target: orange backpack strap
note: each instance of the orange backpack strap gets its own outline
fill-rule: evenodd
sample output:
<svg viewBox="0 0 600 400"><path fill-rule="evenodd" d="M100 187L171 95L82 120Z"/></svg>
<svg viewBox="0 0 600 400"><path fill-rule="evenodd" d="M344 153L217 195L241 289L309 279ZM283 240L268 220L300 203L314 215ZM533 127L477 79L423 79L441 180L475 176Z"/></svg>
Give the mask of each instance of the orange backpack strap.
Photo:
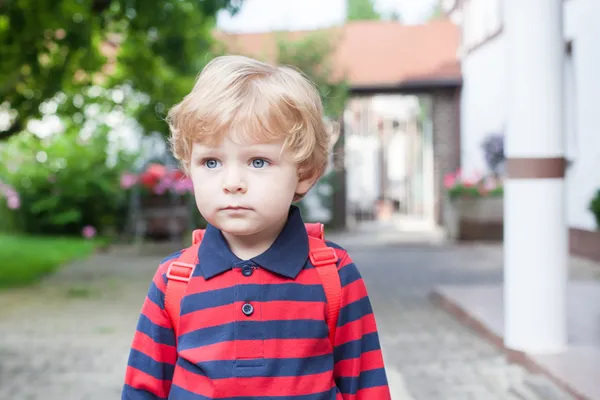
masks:
<svg viewBox="0 0 600 400"><path fill-rule="evenodd" d="M166 276L168 280L167 283L164 303L165 309L171 321L175 336L177 338L177 332L179 324L181 301L186 291L187 285L193 274L197 261L197 256L199 247L205 230L195 230L193 233L193 245L186 249L179 258L171 263L168 268Z"/></svg>
<svg viewBox="0 0 600 400"><path fill-rule="evenodd" d="M338 256L335 249L327 246L324 240L324 228L322 224L306 224L307 231L309 235L309 257L311 262L319 274L323 285L327 301L327 322L329 330L329 338L333 347L335 343L335 335L339 313L341 305L341 283L337 267Z"/></svg>

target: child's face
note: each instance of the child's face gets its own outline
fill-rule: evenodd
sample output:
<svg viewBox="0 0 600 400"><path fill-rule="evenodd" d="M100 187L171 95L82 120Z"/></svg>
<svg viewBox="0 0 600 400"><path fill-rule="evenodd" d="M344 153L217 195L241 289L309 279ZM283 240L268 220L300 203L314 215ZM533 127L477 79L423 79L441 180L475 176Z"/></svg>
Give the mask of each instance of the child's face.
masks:
<svg viewBox="0 0 600 400"><path fill-rule="evenodd" d="M193 181L195 196L198 209L207 221L228 234L244 236L258 233L280 224L286 218L295 193L305 193L312 185L312 179L299 180L297 165L290 159L288 151L284 149L283 140L273 143L235 143L227 135L219 145L212 147L198 143L193 144L190 166L190 174Z"/></svg>

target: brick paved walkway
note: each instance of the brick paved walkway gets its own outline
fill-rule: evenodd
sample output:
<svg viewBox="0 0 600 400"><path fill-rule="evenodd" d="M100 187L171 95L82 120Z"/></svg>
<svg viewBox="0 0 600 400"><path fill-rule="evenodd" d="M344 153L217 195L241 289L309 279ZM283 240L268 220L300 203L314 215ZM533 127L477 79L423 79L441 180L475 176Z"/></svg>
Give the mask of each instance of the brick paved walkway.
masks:
<svg viewBox="0 0 600 400"><path fill-rule="evenodd" d="M35 289L0 293L0 389L0 399L39 400L107 400L120 398L120 392L128 350L143 296L160 256L137 257L129 251L121 250L106 254L101 254L65 269ZM501 249L491 246L454 247L441 245L427 246L413 244L390 246L373 245L360 248L355 244L350 246L352 255L364 276L371 294L379 326L394 400L511 399L541 400L567 399L556 392L547 381L523 371L520 367L508 364L495 348L469 331L444 312L433 306L427 298L431 288L438 283L495 282L501 278ZM578 261L571 271L574 276L597 277L599 270ZM531 386L547 392L543 395L533 393ZM364 242L340 239L341 244Z"/></svg>

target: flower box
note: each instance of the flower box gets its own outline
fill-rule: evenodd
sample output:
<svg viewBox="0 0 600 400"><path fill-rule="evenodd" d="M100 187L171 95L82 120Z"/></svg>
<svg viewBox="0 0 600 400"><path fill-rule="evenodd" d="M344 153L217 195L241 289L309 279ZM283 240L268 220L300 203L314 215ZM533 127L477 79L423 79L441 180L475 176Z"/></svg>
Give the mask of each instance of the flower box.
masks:
<svg viewBox="0 0 600 400"><path fill-rule="evenodd" d="M180 171L176 169L170 169L160 164L151 164L138 174L129 173L123 175L121 179L121 185L123 189L131 191L132 199L134 203L132 220L135 233L138 238L147 237L158 239L164 239L178 237L182 237L190 227L192 216L191 212L190 201L193 189L191 180Z"/></svg>
<svg viewBox="0 0 600 400"><path fill-rule="evenodd" d="M502 181L492 178L478 178L464 179L459 172L446 177L445 184L447 191L443 209L444 225L449 239L461 241L502 241L503 237L504 203Z"/></svg>

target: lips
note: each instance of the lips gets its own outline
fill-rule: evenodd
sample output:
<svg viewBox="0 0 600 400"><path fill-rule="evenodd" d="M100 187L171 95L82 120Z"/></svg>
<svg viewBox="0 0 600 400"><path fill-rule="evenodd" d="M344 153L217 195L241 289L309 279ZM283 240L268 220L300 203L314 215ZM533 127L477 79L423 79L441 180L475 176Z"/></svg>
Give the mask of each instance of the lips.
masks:
<svg viewBox="0 0 600 400"><path fill-rule="evenodd" d="M226 206L228 207L224 207L223 210L232 210L236 211L245 210L250 210L250 208L249 207L239 206Z"/></svg>

